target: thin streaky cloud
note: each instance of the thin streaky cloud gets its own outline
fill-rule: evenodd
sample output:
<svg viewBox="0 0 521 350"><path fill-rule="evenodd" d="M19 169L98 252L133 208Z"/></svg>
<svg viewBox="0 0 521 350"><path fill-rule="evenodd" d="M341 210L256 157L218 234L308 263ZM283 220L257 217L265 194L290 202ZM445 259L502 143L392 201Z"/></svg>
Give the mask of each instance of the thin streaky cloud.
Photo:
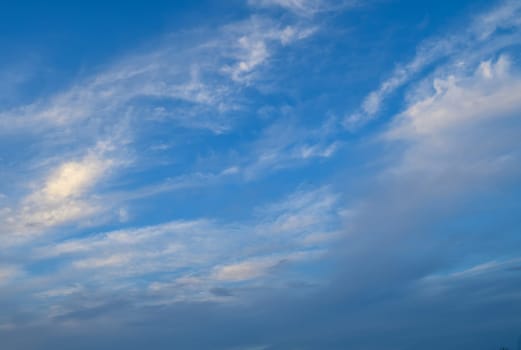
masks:
<svg viewBox="0 0 521 350"><path fill-rule="evenodd" d="M344 124L347 129L353 131L359 128L377 116L380 111L385 100L398 89L416 78L431 65L444 58L457 62L464 62L471 56L471 52L495 35L497 31L503 28L518 28L521 24L519 20L521 7L517 1L505 1L490 12L486 14L476 16L472 21L472 25L456 34L449 34L443 37L433 38L424 41L418 46L416 54L413 59L405 64L398 65L388 79L384 80L377 89L367 95L358 109L345 117ZM465 62L471 66L474 62Z"/></svg>

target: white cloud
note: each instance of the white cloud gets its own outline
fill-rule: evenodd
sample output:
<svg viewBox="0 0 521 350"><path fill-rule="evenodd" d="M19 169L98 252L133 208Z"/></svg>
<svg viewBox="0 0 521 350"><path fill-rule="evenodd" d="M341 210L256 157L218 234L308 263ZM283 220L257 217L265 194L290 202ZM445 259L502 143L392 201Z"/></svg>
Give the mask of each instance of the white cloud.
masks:
<svg viewBox="0 0 521 350"><path fill-rule="evenodd" d="M513 279L512 275L498 262L507 260L518 253L511 248L516 243L514 219L518 206L513 207L521 173L521 151L518 144L521 131L521 75L515 64L516 60L505 55L494 54L482 56L482 51L473 52L482 59L462 70L454 69L451 62L441 67L419 84L423 91L417 92L417 85L410 85L408 93L414 97L404 103L403 111L392 118L375 140L382 148L379 156L381 168L367 183L374 187L353 208L349 214L345 246L340 247L345 257L345 280L353 278L366 285L345 288L355 293L366 291L388 283L406 288L416 285L421 295L429 297L428 301L441 300L443 292L488 286L488 279L503 282ZM500 300L511 300L499 288L491 293ZM359 268L367 259L371 259L371 266ZM417 297L414 293L407 289L403 296ZM474 299L483 303L483 294ZM484 289L473 289L478 295ZM508 282L509 288L518 288Z"/></svg>
<svg viewBox="0 0 521 350"><path fill-rule="evenodd" d="M233 80L240 81L246 80L245 76L256 67L266 61L269 56L265 41L257 40L246 37L241 37L238 42L241 51L240 60L235 66L225 66L222 71L229 73Z"/></svg>
<svg viewBox="0 0 521 350"><path fill-rule="evenodd" d="M500 5L485 13L476 17L471 27L471 31L481 40L485 40L492 35L499 29L511 29L521 27L521 6L519 2L514 0L507 0L500 3Z"/></svg>
<svg viewBox="0 0 521 350"><path fill-rule="evenodd" d="M500 261L495 260L483 262L466 268L444 273L434 273L422 278L416 283L419 293L429 296L438 295L451 292L458 288L466 287L468 284L472 285L472 282L481 281L494 280L496 284L497 281L505 277L506 272L506 279L510 280L512 278L507 274L520 269L521 258L514 258ZM505 290L494 293L494 298L501 298Z"/></svg>
<svg viewBox="0 0 521 350"><path fill-rule="evenodd" d="M252 17L250 20L239 25L235 25L227 28L227 32L230 37L229 52L224 55L234 58L235 64L226 64L221 68L224 73L229 74L232 80L242 83L251 84L257 77L254 70L268 62L276 46L285 46L297 41L302 40L310 36L318 29L314 26L292 25L281 25L273 21L258 17Z"/></svg>
<svg viewBox="0 0 521 350"><path fill-rule="evenodd" d="M234 22L215 29L205 35L195 32L174 36L165 37L156 48L147 53L129 55L81 81L75 83L67 90L41 100L5 111L0 111L0 130L27 130L41 132L58 127L63 128L70 125L87 125L97 133L108 120L115 123L130 119L136 121L145 115L147 120L164 119L192 128L204 128L219 133L229 129L232 121L224 115L241 107L241 87L235 84L245 82L251 85L256 78L255 70L261 66L266 66L267 60L283 47L310 36L316 31L316 27L299 23L289 24L254 15L246 20ZM39 130L34 130L33 125L39 125ZM76 128L67 130L74 133ZM157 102L167 100L172 103Z"/></svg>
<svg viewBox="0 0 521 350"><path fill-rule="evenodd" d="M222 266L215 269L212 277L221 281L240 281L252 279L265 275L268 271L268 270L273 268L284 260L269 258L259 260L253 260L232 264Z"/></svg>
<svg viewBox="0 0 521 350"><path fill-rule="evenodd" d="M37 296L43 298L54 298L65 297L79 293L84 290L81 286L77 284L78 285L74 285L61 288L58 288L47 290L43 292L38 293Z"/></svg>
<svg viewBox="0 0 521 350"><path fill-rule="evenodd" d="M294 12L298 14L303 14L307 15L312 14L320 8L324 1L318 0L249 0L249 4L253 6L267 7L274 6L279 6Z"/></svg>
<svg viewBox="0 0 521 350"><path fill-rule="evenodd" d="M95 187L117 166L122 164L122 160L112 157L112 147L104 143L100 143L87 152L85 156L79 159L74 159L63 161L48 172L44 180L34 181L34 191L26 196L15 206L4 212L1 218L4 223L4 239L13 236L26 236L32 234L39 234L52 227L91 216L105 207L90 195Z"/></svg>
<svg viewBox="0 0 521 350"><path fill-rule="evenodd" d="M41 192L46 201L58 201L79 196L100 179L110 165L110 161L98 159L92 156L88 156L80 161L72 161L61 164L48 178Z"/></svg>
<svg viewBox="0 0 521 350"><path fill-rule="evenodd" d="M518 177L521 173L521 153L518 146L519 132L519 120L521 108L521 76L513 69L509 69L508 58L501 57L495 61L483 61L470 76L450 76L446 78L437 78L432 81L434 91L432 95L413 103L397 116L389 129L384 135L383 140L391 143L400 142L404 147L403 152L394 164L388 166L387 172L390 177L396 179L410 179L410 186L417 186L417 196L457 196L468 194L469 190L481 191L488 186Z"/></svg>
<svg viewBox="0 0 521 350"><path fill-rule="evenodd" d="M27 168L12 170L23 174L28 167L39 169L27 175L15 176L17 188L33 188L30 194L19 192L9 198L10 203L0 210L0 219L4 224L2 232L25 234L39 232L64 224L80 224L84 218L94 218L95 214L112 212L107 203L122 207L124 200L170 189L190 187L223 176L233 175L242 169L242 165L230 167L221 174L198 174L176 177L158 186L151 186L136 194L110 193L101 195L96 190L132 151L131 141L144 129L143 124L169 121L186 127L208 129L218 134L230 129L235 119L227 114L242 109L243 82L251 86L257 77L256 72L262 65L265 74L269 64L269 59L286 46L312 35L317 27L299 23L285 23L265 17L252 16L245 20L225 25L212 31L206 30L166 37L149 53L130 54L72 84L65 90L24 105L0 111L0 133L9 133L25 137L29 134L31 141L23 146L39 148L38 159L26 159ZM319 149L315 147L302 152L307 156L319 154L326 156L332 153L328 144ZM103 151L100 140L104 140L120 151ZM126 215L118 215L124 220Z"/></svg>
<svg viewBox="0 0 521 350"><path fill-rule="evenodd" d="M127 255L120 254L118 255L111 255L107 257L97 258L90 258L82 260L76 261L74 264L75 267L82 269L93 269L122 266L129 262L131 257Z"/></svg>
<svg viewBox="0 0 521 350"><path fill-rule="evenodd" d="M521 80L510 72L509 57L502 56L494 62L489 60L481 62L473 76L465 78L458 78L452 75L445 79L435 79L433 83L435 94L410 106L398 119L389 136L393 138L416 138L424 140L426 137L441 136L452 128L478 123L484 119L497 119L511 116L521 108L521 101L519 97L521 93Z"/></svg>
<svg viewBox="0 0 521 350"><path fill-rule="evenodd" d="M327 226L323 222L328 222L333 225L339 214L337 212L339 196L332 193L330 188L326 187L310 191L300 191L291 195L283 201L259 209L259 214L265 218L262 225L258 226L257 230L261 235L276 236L280 235L295 236L297 240L304 242L308 240L307 236L319 233L326 234Z"/></svg>
<svg viewBox="0 0 521 350"><path fill-rule="evenodd" d="M305 128L296 124L293 120L287 119L283 119L275 122L266 127L260 137L250 146L251 150L248 155L246 164L242 165L243 174L247 180L254 179L260 177L265 173L300 165L312 159L321 158L326 159L331 157L341 148L341 143L337 141L337 135L336 122L333 120L328 120L317 127L309 128Z"/></svg>
<svg viewBox="0 0 521 350"><path fill-rule="evenodd" d="M228 264L215 267L211 278L221 281L227 281L234 282L252 280L266 275L275 270L277 267L287 263L293 263L304 260L305 261L315 258L321 254L323 254L323 251L318 250L314 251L305 251L293 252L288 254L282 255L248 259L237 263Z"/></svg>
<svg viewBox="0 0 521 350"><path fill-rule="evenodd" d="M265 8L274 7L282 8L295 14L296 15L304 17L312 17L320 13L339 10L349 6L353 6L358 1L334 0L336 1L324 0L249 0L248 2L250 6Z"/></svg>
<svg viewBox="0 0 521 350"><path fill-rule="evenodd" d="M356 130L374 118L380 111L384 100L399 88L413 80L430 65L444 58L448 59L453 67L472 65L476 63L472 60L481 60L483 55L498 51L501 47L513 45L521 41L517 34L503 42L495 42L496 36L501 38L501 34L495 35L498 28L508 28L518 34L521 24L521 5L515 1L506 1L491 11L475 17L468 28L461 29L458 34L426 40L419 45L415 56L412 60L395 68L388 78L382 82L378 88L367 95L363 101L359 109L346 116L344 120L344 126L349 130Z"/></svg>
<svg viewBox="0 0 521 350"><path fill-rule="evenodd" d="M269 282L270 286L284 285L284 275L278 275L280 265L285 270L322 258L338 230L338 202L328 187L306 191L299 191L277 202L259 209L251 220L224 223L210 220L176 221L136 228L130 228L90 235L84 238L58 240L31 248L28 258L33 263L51 259L59 262L59 267L50 275L39 276L39 282L33 286L25 278L21 283L36 296L45 299L51 306L57 300L72 298L79 293L112 293L119 288L149 295L142 302L156 304L165 304L181 301L208 301L229 302L234 299L233 289L225 296L211 293L213 289L225 287L227 283L242 282L242 288L260 287ZM304 270L293 273L303 279L309 278Z"/></svg>

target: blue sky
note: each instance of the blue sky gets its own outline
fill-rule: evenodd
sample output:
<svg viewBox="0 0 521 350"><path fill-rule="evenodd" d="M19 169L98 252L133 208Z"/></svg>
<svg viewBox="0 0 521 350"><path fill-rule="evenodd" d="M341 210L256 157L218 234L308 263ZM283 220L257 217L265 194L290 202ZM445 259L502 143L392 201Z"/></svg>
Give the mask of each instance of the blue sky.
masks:
<svg viewBox="0 0 521 350"><path fill-rule="evenodd" d="M38 2L24 1L0 5L0 347L4 349L196 349L237 350L318 349L491 349L514 345L521 334L521 203L521 5L520 1L278 0L222 1Z"/></svg>

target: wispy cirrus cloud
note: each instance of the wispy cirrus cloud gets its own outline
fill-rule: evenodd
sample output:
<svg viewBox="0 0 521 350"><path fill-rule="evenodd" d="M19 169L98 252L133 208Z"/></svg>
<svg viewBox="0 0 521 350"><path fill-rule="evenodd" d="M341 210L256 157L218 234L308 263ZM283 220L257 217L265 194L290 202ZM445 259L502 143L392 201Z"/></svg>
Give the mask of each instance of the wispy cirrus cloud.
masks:
<svg viewBox="0 0 521 350"><path fill-rule="evenodd" d="M2 239L14 241L30 239L32 235L37 235L57 226L72 222L78 222L82 219L93 215L107 207L96 199L94 189L116 169L121 166L126 160L119 158L111 143L100 142L94 147L90 149L80 158L59 161L44 174L42 180L32 181L32 191L21 198L17 204L13 203L10 207L5 207L0 217L3 223L2 234Z"/></svg>
<svg viewBox="0 0 521 350"><path fill-rule="evenodd" d="M311 20L323 10L306 1L252 1L253 8L283 7L296 16L284 12L279 19L255 16L207 32L169 37L151 52L128 56L71 88L65 97L34 103L33 110L43 129L31 132L43 150L29 160L31 173L19 179L20 192L2 189L0 219L30 238L0 250L0 332L6 347L33 349L66 343L73 336L86 348L137 348L153 340L156 348L247 349L256 344L270 350L293 348L381 348L383 344L395 348L446 348L445 340L461 333L458 343L482 346L475 329L487 329L489 339L517 332L519 304L518 199L521 155L518 151L521 79L515 49L505 50L518 41L517 3L503 3L502 10L475 17L475 34L459 33L420 44L417 58L400 66L366 106L360 107L361 119L347 126L355 129L382 112L382 101L400 88L405 90L399 113L388 115L382 127L352 139L331 116L328 97L322 111L300 116L290 108L266 107L267 115L257 113L267 104L285 105L314 95L309 90L293 96L265 95L256 85L273 78L269 72L282 52L320 30ZM16 127L1 131L7 136L25 131L33 117L28 112ZM107 225L81 226L110 212L120 218ZM54 112L42 112L58 100L66 102ZM294 190L299 180L321 184ZM302 167L289 176L279 170ZM218 213L232 202L231 209L221 218ZM275 10L261 10L262 15L281 14ZM204 187L203 191L180 191ZM310 15L300 7L310 6Z"/></svg>
<svg viewBox="0 0 521 350"><path fill-rule="evenodd" d="M312 16L323 6L323 1L319 0L249 0L248 2L250 6L261 7L279 7L290 11L298 15L305 16Z"/></svg>
<svg viewBox="0 0 521 350"><path fill-rule="evenodd" d="M250 146L250 152L245 156L247 160L238 166L246 179L254 179L263 176L265 173L293 167L304 164L311 160L327 159L333 156L342 147L342 143L339 139L336 127L336 120L332 119L328 119L322 124L311 129L299 125L292 119L285 118L281 120L273 122L265 128L260 136Z"/></svg>
<svg viewBox="0 0 521 350"><path fill-rule="evenodd" d="M414 144L404 163L395 171L424 171L428 169L432 176L439 176L444 173L459 173L460 177L465 177L468 184L471 178L486 178L486 174L515 172L521 156L514 145L516 137L513 131L518 128L517 118L521 105L518 97L521 90L521 85L518 71L510 65L510 59L503 55L494 61L490 60L482 61L471 74L461 76L453 75L432 80L434 94L412 104L398 116L386 136L390 140L402 140ZM466 187L462 182L450 190ZM486 143L481 142L481 138L486 138ZM463 130L468 131L464 136Z"/></svg>
<svg viewBox="0 0 521 350"><path fill-rule="evenodd" d="M521 92L521 77L517 68L512 67L506 55L493 60L484 60L474 66L474 70L456 75L427 77L432 87L431 94L412 101L393 120L377 138L389 151L387 155L391 161L385 163L379 173L377 189L351 208L346 244L355 246L345 257L345 266L355 266L366 257L377 256L372 263L361 271L350 267L346 267L345 278L356 279L365 286L347 286L348 293L356 294L372 288L386 276L391 276L387 283L393 283L402 294L423 299L431 289L441 303L452 303L452 295L468 288L482 288L491 276L484 272L498 268L496 263L490 264L491 259L518 261L519 256L506 242L518 241L506 229L498 231L491 230L484 224L469 225L471 214L465 212L464 203L470 199L484 204L488 197L499 192L504 199L505 215L512 215L509 190L503 193L521 173L521 155L516 146L521 127L519 120L521 105L517 97ZM508 275L503 274L498 283L514 286ZM513 300L511 294L497 295L499 301ZM492 214L483 213L483 220L495 220ZM460 242L468 248L450 246L451 242ZM411 261L415 261L416 269L404 268ZM477 293L473 297L477 303L484 296ZM416 289L407 290L408 286L423 286ZM471 275L475 276L468 280L458 278ZM491 241L499 242L493 248L489 245ZM391 260L399 265L390 266Z"/></svg>
<svg viewBox="0 0 521 350"><path fill-rule="evenodd" d="M259 210L258 215L246 222L221 222L209 219L181 220L143 227L123 229L91 235L82 238L68 239L46 245L29 246L32 252L24 264L44 264L48 261L54 261L60 267L48 275L26 276L19 280L19 286L25 292L37 297L48 306L85 293L116 291L130 286L141 295L151 294L140 302L161 303L202 300L225 301L229 298L215 288L226 288L230 296L254 286L258 288L278 280L277 275L298 265L320 260L330 243L336 238L340 215L336 196L327 187L314 190L297 192L279 202ZM316 234L329 235L329 239L311 241L306 238ZM294 278L317 280L316 276L297 273ZM236 286L238 282L247 283Z"/></svg>
<svg viewBox="0 0 521 350"><path fill-rule="evenodd" d="M224 130L230 121L218 116L240 107L240 87L234 83L248 82L252 83L256 69L263 65L280 48L306 38L313 34L317 29L314 25L297 22L293 24L281 23L271 18L252 15L249 19L225 25L211 35L203 36L197 33L187 34L187 38L176 36L166 37L154 50L141 54L131 54L71 86L69 89L27 105L1 111L1 130L6 131L25 127L30 128L36 121L42 126L61 126L80 123L88 119L92 122L104 123L109 119L116 121L129 116L151 118L168 118L185 126L208 128L217 132ZM186 40L196 41L187 46ZM191 62L187 68L186 61ZM209 119L208 114L214 115Z"/></svg>
<svg viewBox="0 0 521 350"><path fill-rule="evenodd" d="M281 255L275 255L259 258L252 258L235 263L216 266L211 276L218 281L231 282L247 281L259 278L269 274L271 272L276 272L277 267L282 266L285 264L298 264L299 261L308 261L325 254L324 251L317 250L315 251L305 251Z"/></svg>
<svg viewBox="0 0 521 350"><path fill-rule="evenodd" d="M226 64L221 68L223 72L229 75L233 81L241 83L251 84L256 77L255 71L270 60L274 46L286 46L298 41L305 39L318 30L316 25L299 23L292 25L281 25L268 19L255 16L246 22L225 27L225 33L233 38L230 42L229 52L224 54L232 58L235 62L232 64Z"/></svg>
<svg viewBox="0 0 521 350"><path fill-rule="evenodd" d="M311 0L248 0L249 6L260 7L279 7L289 11L299 16L308 17L312 17L320 13L342 9L356 4L356 1L347 1Z"/></svg>
<svg viewBox="0 0 521 350"><path fill-rule="evenodd" d="M313 34L317 27L302 23L283 23L271 18L252 15L247 19L222 26L212 33L189 33L184 36L175 35L165 38L149 52L131 54L72 84L69 88L26 105L5 109L0 112L0 133L7 135L30 135L32 143L23 147L39 147L38 159L27 159L28 163L37 168L36 175L44 179L16 178L18 187L41 187L24 194L13 193L9 198L11 204L2 210L2 220L6 223L5 230L12 232L33 232L91 217L109 208L99 199L108 195L95 194L90 190L110 173L112 180L117 181L123 163L138 162L144 157L133 142L136 138L145 139L146 135L140 134L138 130L150 130L158 123L168 123L190 129L206 129L218 134L230 129L235 122L239 110L247 111L242 90L245 84L251 88L258 77L256 71L262 67L266 71L270 58L279 50ZM184 183L193 181L188 174L175 174ZM118 153L102 150L102 143L118 149ZM150 191L154 193L166 187L161 185Z"/></svg>
<svg viewBox="0 0 521 350"><path fill-rule="evenodd" d="M378 88L367 95L358 110L346 116L344 122L345 127L350 130L356 130L377 116L380 111L385 100L398 89L416 79L430 69L434 64L443 60L448 60L452 66L471 67L481 60L484 55L491 54L499 49L498 45L505 47L521 41L517 30L521 25L519 19L521 12L521 7L517 1L504 1L488 12L475 16L467 28L460 28L457 33L429 39L422 42L417 48L415 58L404 64L399 64L393 71L387 79L382 82ZM450 66L443 62L442 66ZM507 29L505 33L500 30Z"/></svg>

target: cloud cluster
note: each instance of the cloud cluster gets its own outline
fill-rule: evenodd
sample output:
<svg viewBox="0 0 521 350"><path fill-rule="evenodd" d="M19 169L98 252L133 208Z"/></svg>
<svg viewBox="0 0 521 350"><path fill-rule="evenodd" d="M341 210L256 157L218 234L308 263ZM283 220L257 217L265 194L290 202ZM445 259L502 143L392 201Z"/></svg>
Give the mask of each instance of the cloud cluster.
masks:
<svg viewBox="0 0 521 350"><path fill-rule="evenodd" d="M448 60L450 64L442 64L441 67L472 67L487 54L492 54L499 49L498 44L507 47L519 41L518 30L521 24L519 20L521 12L521 7L517 1L504 1L498 5L491 11L473 18L470 25L465 28L457 28L458 33L429 39L421 43L417 48L415 57L405 64L398 65L390 76L382 82L378 88L367 95L358 110L346 116L344 122L345 127L349 130L356 130L376 117L381 110L383 102L398 89L421 76L431 67L444 60Z"/></svg>
<svg viewBox="0 0 521 350"><path fill-rule="evenodd" d="M244 85L252 87L259 69L268 66L270 58L279 50L312 35L316 29L315 25L298 22L285 23L266 17L253 15L246 19L224 25L210 36L194 32L181 36L175 35L164 38L152 51L129 55L74 83L66 90L22 106L5 109L0 112L0 133L10 136L28 135L31 140L24 148L39 147L38 159L28 159L26 167L17 170L39 178L14 177L20 190L9 197L11 204L0 212L4 225L3 231L12 233L33 232L90 217L102 211L112 210L99 202L100 195L93 192L97 183L121 171L123 164L135 163L133 167L147 167L149 161L135 140L153 139L155 135L147 135L139 130L153 130L157 125L166 124L189 129L205 129L217 134L232 130L239 112L246 113L248 109L244 102ZM198 174L175 174L184 183L197 182ZM154 186L155 190L141 189L136 192L153 193L172 187L169 179L166 185ZM132 194L122 196L109 194L110 200L115 202L137 197ZM212 171L217 174L222 168ZM26 187L33 189L28 194Z"/></svg>
<svg viewBox="0 0 521 350"><path fill-rule="evenodd" d="M60 162L44 176L42 180L34 182L32 191L20 200L18 204L11 207L4 208L0 216L3 223L2 232L2 239L7 242L30 239L31 235L40 234L53 227L88 217L106 207L97 201L93 194L93 189L121 163L120 159L114 158L113 146L105 143L100 143L95 147L91 149L80 159L72 159Z"/></svg>
<svg viewBox="0 0 521 350"><path fill-rule="evenodd" d="M53 310L52 318L73 312L80 306L73 303L67 307L68 302L83 295L96 295L127 290L130 286L139 297L136 302L169 304L178 302L227 301L230 296L243 293L249 288L258 288L285 284L284 271L298 271L297 266L321 259L331 242L337 239L339 220L335 196L326 188L305 192L297 192L285 200L268 208L259 209L259 214L253 221L222 223L206 219L187 221L176 221L150 226L112 231L32 247L30 258L25 260L21 268L37 264L43 265L53 262L55 267L52 274L27 275L17 281L19 287L28 298L39 300ZM317 277L311 276L304 272L295 272L293 278L302 281L318 281ZM2 282L9 283L14 270L2 270ZM46 316L37 314L41 311L33 313L33 323ZM322 239L312 239L319 232Z"/></svg>

